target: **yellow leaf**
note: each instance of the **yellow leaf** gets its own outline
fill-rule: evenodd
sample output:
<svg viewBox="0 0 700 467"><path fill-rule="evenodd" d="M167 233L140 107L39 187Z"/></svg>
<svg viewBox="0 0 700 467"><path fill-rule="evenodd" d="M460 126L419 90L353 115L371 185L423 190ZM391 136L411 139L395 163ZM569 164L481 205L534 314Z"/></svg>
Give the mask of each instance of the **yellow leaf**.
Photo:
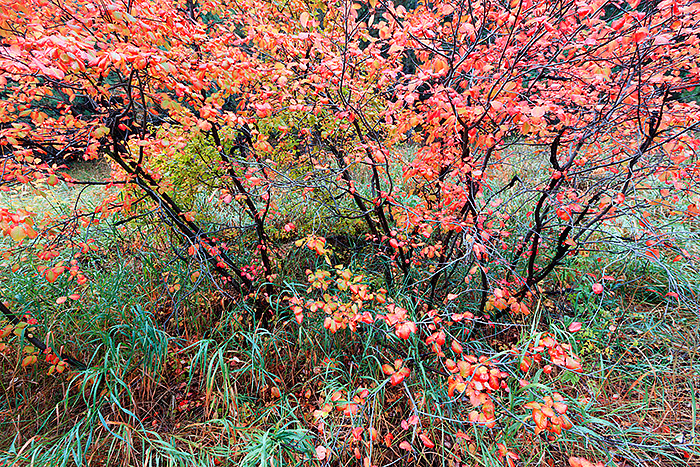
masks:
<svg viewBox="0 0 700 467"><path fill-rule="evenodd" d="M15 225L10 231L10 235L12 239L18 242L19 242L24 239L27 235L23 227L19 225Z"/></svg>
<svg viewBox="0 0 700 467"><path fill-rule="evenodd" d="M32 227L27 225L24 229L27 236L31 239L37 238L38 234Z"/></svg>
<svg viewBox="0 0 700 467"><path fill-rule="evenodd" d="M37 361L37 357L32 355L25 357L22 362L22 367L26 367L33 364Z"/></svg>
<svg viewBox="0 0 700 467"><path fill-rule="evenodd" d="M439 73L444 70L447 70L449 67L447 63L444 59L440 58L438 58L434 61L433 65L433 69L435 73Z"/></svg>

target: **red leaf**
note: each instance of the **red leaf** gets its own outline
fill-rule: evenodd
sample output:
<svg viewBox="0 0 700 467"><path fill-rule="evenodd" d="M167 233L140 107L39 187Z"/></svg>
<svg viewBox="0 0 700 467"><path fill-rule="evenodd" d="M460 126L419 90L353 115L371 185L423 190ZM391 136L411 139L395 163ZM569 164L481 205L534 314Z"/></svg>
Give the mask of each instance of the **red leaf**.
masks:
<svg viewBox="0 0 700 467"><path fill-rule="evenodd" d="M425 447L431 449L435 447L435 445L426 434L422 433L419 436Z"/></svg>

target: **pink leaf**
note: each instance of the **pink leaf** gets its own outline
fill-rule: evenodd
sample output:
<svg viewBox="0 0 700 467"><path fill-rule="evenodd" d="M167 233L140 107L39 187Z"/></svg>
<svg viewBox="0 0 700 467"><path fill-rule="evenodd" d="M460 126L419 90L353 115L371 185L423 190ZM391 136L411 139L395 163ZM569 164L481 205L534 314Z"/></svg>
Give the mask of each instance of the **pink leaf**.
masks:
<svg viewBox="0 0 700 467"><path fill-rule="evenodd" d="M533 118L540 118L544 116L546 112L546 108L543 106L536 106L531 110L531 114Z"/></svg>
<svg viewBox="0 0 700 467"><path fill-rule="evenodd" d="M322 461L322 460L326 459L328 451L326 447L322 446L317 446L315 449L317 458Z"/></svg>

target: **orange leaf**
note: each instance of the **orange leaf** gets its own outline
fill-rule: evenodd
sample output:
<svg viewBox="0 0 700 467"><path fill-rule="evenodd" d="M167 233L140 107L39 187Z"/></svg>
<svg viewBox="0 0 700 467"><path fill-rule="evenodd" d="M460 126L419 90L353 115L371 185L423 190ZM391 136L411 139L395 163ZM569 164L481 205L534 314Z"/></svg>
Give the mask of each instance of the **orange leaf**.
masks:
<svg viewBox="0 0 700 467"><path fill-rule="evenodd" d="M533 409L533 419L538 428L543 429L546 427L548 422L547 417L543 414L541 410L539 410L535 409L534 411Z"/></svg>

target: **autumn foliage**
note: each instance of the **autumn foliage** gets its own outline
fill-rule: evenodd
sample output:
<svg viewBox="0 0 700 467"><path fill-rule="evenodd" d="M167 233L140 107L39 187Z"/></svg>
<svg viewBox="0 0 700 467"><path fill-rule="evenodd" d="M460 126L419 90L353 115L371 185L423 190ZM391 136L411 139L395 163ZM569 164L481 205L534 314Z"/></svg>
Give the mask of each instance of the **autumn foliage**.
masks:
<svg viewBox="0 0 700 467"><path fill-rule="evenodd" d="M165 282L166 296L207 289L207 302L218 304L204 329L284 331L340 352L334 361L306 355L315 372L362 371L340 386L299 390L296 378L260 377L267 394L306 393L300 428L309 434L313 451L284 453L285 461L343 462L354 458L368 467L401 458L406 462L477 462L513 466L544 444L560 442L571 467L596 464L578 455L576 436L603 436L581 431L580 401L556 385L585 371L572 343L582 323L567 323L560 332L527 321L542 316L541 302L562 265L602 248L621 249L650 262L688 262L695 258L665 222L696 223L700 211L698 145L700 106L687 96L700 82L700 4L691 0L642 1L554 0L391 2L275 2L263 0L112 1L2 0L0 4L0 118L1 190L8 193L29 186L44 193L59 185L105 185L97 207L50 214L0 206L1 256L9 274L28 274L60 291L58 306L88 300L94 275L85 269L88 259L104 253L97 231L112 225L134 250L152 249L165 264L187 264L183 282ZM42 366L36 355L46 354L46 373L70 371L89 383L91 348L65 352L38 334L21 367ZM13 296L2 296L6 326L0 337L27 338L33 317L18 317ZM80 160L107 160L111 171L107 180L75 180L65 166ZM602 296L617 277L595 273L591 293ZM190 343L206 340L205 331L186 336ZM204 407L216 400L207 389L202 397ZM333 448L331 432L348 440ZM518 337L520 325L535 332Z"/></svg>

